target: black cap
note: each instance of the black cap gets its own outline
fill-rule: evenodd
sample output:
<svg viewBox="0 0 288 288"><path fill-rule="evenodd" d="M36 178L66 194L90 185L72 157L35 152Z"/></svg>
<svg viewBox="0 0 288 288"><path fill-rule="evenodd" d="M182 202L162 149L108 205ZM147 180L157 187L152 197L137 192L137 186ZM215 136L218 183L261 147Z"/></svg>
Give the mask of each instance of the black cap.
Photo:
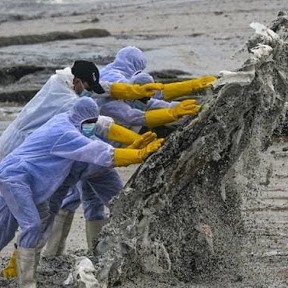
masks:
<svg viewBox="0 0 288 288"><path fill-rule="evenodd" d="M79 60L75 61L73 66L71 69L73 75L83 81L85 81L91 86L92 90L98 94L106 93L105 92L105 91L99 83L99 71L95 64L93 62L82 60Z"/></svg>

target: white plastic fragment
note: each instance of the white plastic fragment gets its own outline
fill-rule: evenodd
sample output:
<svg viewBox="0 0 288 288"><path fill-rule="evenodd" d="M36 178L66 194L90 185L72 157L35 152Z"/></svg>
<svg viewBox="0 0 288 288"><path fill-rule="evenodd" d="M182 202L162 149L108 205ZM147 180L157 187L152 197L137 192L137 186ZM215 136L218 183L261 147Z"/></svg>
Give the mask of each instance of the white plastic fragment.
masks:
<svg viewBox="0 0 288 288"><path fill-rule="evenodd" d="M260 23L256 22L252 22L250 25L250 27L254 29L256 34L257 34L261 35L265 37L267 41L272 41L276 40L279 41L279 36L275 32L268 28L264 25Z"/></svg>
<svg viewBox="0 0 288 288"><path fill-rule="evenodd" d="M76 284L78 288L100 288L100 285L97 279L95 278L94 273L96 271L94 266L90 259L86 257L77 257L76 260L75 266L73 271L69 274L68 278L64 281L63 285L74 285Z"/></svg>
<svg viewBox="0 0 288 288"><path fill-rule="evenodd" d="M219 75L220 77L215 83L213 86L215 88L219 86L232 83L236 83L236 82L243 85L247 85L251 83L255 76L255 71L256 70L252 69L249 71L239 71L235 72L229 71L220 71Z"/></svg>
<svg viewBox="0 0 288 288"><path fill-rule="evenodd" d="M265 60L272 54L273 48L272 47L268 45L258 44L258 45L251 49L252 54L253 52L254 58L253 56L254 60L266 59Z"/></svg>

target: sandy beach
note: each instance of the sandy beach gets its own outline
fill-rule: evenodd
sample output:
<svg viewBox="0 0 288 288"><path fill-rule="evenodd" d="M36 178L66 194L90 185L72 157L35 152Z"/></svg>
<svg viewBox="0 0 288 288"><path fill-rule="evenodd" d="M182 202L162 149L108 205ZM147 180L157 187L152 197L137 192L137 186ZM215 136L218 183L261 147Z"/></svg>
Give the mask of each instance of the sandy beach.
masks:
<svg viewBox="0 0 288 288"><path fill-rule="evenodd" d="M120 48L129 45L137 46L145 52L148 60L147 72L178 69L185 73L185 77L195 77L207 74L218 75L221 70L236 70L246 57L245 43L254 32L249 25L253 22L259 22L268 26L281 10L288 10L287 0L245 0L241 1L231 0L204 0L200 1L182 0L155 0L95 1L85 1L80 3L64 1L39 1L42 5L37 5L31 17L29 10L23 10L24 17L17 21L4 21L0 23L0 37L9 37L23 35L42 34L58 31L72 32L90 28L96 28L108 30L111 35L107 37L57 41L26 45L15 45L0 48L0 60L3 67L11 67L17 65L29 65L53 67L71 66L74 60L81 58L94 61L100 68L103 64L103 59L111 59ZM265 187L257 201L262 201L266 206L287 207L288 200L287 193L287 152L282 150L287 146L287 142L283 141L274 144L263 156L263 176L271 165L275 168L269 185ZM276 211L251 211L247 208L246 215L250 222L262 220L263 228L268 230L278 224L279 235L266 241L257 252L268 267L268 256L273 254L274 258L269 260L275 263L275 273L280 273L288 268L283 259L276 264L278 260L277 255L283 255L287 258L287 209ZM83 213L80 207L76 213L67 243L67 252L71 254L78 250L87 248ZM0 133L16 117L23 104L0 102ZM26 76L21 83L12 83L0 86L0 92L11 89L38 84L34 87L41 87L45 81L43 75L36 74ZM135 165L127 168L117 168L125 183L139 166ZM2 267L13 250L12 242L0 252L0 267ZM237 283L228 284L224 286L219 282L202 285L195 285L189 287L247 287ZM151 283L144 282L138 287L150 287ZM4 14L9 10L7 5L0 13ZM257 285L249 287L280 287ZM14 14L17 6L10 10L10 14ZM174 287L188 287L180 283ZM12 281L7 287L16 287ZM21 14L21 4L20 8L16 14ZM256 228L251 224L251 229Z"/></svg>

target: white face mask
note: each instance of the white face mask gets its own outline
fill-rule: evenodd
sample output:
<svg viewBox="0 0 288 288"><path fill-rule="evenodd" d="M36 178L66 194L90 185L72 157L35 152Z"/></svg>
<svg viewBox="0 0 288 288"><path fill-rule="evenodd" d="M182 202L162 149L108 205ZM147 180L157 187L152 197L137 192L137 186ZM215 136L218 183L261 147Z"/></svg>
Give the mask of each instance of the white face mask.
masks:
<svg viewBox="0 0 288 288"><path fill-rule="evenodd" d="M89 138L90 137L94 135L95 135L96 129L96 123L83 123L81 127L81 131L83 135Z"/></svg>

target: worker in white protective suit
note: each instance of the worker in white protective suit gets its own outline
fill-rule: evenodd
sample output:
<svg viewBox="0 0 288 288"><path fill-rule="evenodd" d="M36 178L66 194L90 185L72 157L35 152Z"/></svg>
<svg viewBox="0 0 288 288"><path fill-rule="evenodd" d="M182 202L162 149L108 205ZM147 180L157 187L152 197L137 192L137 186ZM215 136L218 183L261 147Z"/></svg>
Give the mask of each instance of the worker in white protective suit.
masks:
<svg viewBox="0 0 288 288"><path fill-rule="evenodd" d="M25 138L55 115L69 110L80 96L94 93L101 93L101 97L127 97L142 97L153 96L158 86L147 86L143 89L140 85L134 85L103 82L99 83L99 72L97 68L92 62L79 60L75 62L72 68L78 67L75 72L84 71L84 80L79 82L79 78L75 77L71 72L71 68L68 67L62 70L57 70L55 75L52 75L38 93L34 96L32 100L27 103L18 116L8 127L0 137L0 159L4 158L23 142ZM101 133L106 133L110 126L114 126L110 133L112 138L119 133L117 129L122 129L113 124L113 120L109 117L99 116L97 123L97 132L101 139ZM6 277L16 277L15 264L15 252L12 257L11 262L6 269L4 269L2 274ZM139 140L141 137L135 133L131 136L135 137ZM130 144L136 139L128 138ZM119 177L115 174L115 178Z"/></svg>
<svg viewBox="0 0 288 288"><path fill-rule="evenodd" d="M98 169L96 174L89 178L85 178L82 172L84 165L77 164L71 175L66 179L50 202L50 206L55 215L52 232L42 253L45 257L62 255L65 249L65 243L68 236L76 209L82 204L84 212L86 231L86 236L88 248L91 251L100 231L102 227L107 221L109 217L109 210L107 206L111 199L121 191L123 185L118 173L115 169L107 168ZM129 148L139 148L144 147L156 138L156 133L148 132L142 135L136 133L123 127L113 123L104 127L97 120L96 129L86 136L92 139L100 138L105 141L115 141ZM75 179L79 179L84 180L76 184ZM81 175L75 178L74 174ZM100 131L98 128L100 125Z"/></svg>
<svg viewBox="0 0 288 288"><path fill-rule="evenodd" d="M142 50L134 46L126 46L118 51L113 62L100 69L100 81L116 82L121 83L131 83L132 76L140 72L145 72L147 64L147 59L145 55ZM212 75L207 75L189 80L178 82L164 84L161 90L163 92L155 97L161 99L168 101L174 100L176 98L209 88L211 88L212 83L216 80L216 77ZM132 100L130 99L124 99L127 100Z"/></svg>
<svg viewBox="0 0 288 288"><path fill-rule="evenodd" d="M108 168L115 166L124 166L135 163L140 163L148 156L159 148L164 140L160 139L151 142L143 149L130 149L114 148L110 145L100 140L93 140L84 135L88 130L89 124L96 123L99 116L99 110L95 102L91 98L83 97L76 101L69 113L62 113L55 116L28 136L22 144L15 149L2 160L0 164L0 222L6 224L1 226L0 241L0 251L12 240L19 225L20 229L19 237L17 241L18 248L16 254L19 287L30 288L37 287L35 274L38 263L40 249L43 245L49 232L50 220L49 200L61 185L69 174L74 164L78 162L89 163L88 173L94 174L100 166Z"/></svg>

